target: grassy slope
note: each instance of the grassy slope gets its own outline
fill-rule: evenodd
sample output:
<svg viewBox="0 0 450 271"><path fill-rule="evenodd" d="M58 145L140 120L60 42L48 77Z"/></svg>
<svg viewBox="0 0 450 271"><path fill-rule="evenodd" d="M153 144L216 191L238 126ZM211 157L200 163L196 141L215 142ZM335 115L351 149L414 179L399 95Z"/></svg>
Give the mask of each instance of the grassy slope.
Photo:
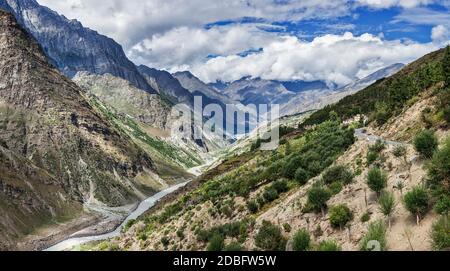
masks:
<svg viewBox="0 0 450 271"><path fill-rule="evenodd" d="M90 96L90 103L104 116L110 121L120 130L129 136L140 146L150 153L158 167L161 177L187 177L189 176L181 166L188 167L186 168L197 166L202 162L192 154L176 148L160 139L156 137L152 137L146 133L139 123L126 116L117 114L113 109L100 102L95 96Z"/></svg>
<svg viewBox="0 0 450 271"><path fill-rule="evenodd" d="M444 55L444 49L431 53L410 64L396 74L386 79L382 79L363 90L353 95L345 97L337 103L326 107L312 114L312 116L305 121L302 126L313 125L323 122L329 118L332 111L336 112L341 118L346 119L354 116L358 114L365 114L371 117L371 119L376 119L377 104L386 106L386 117L387 119L400 113L404 107L417 101L419 95L430 87L438 83L443 81L443 77L441 65L441 61Z"/></svg>

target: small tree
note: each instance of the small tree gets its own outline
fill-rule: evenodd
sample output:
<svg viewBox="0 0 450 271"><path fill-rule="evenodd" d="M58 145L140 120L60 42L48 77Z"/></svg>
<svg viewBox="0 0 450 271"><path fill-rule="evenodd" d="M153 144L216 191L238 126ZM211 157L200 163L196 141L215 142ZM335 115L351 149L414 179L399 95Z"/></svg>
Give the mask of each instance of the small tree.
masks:
<svg viewBox="0 0 450 271"><path fill-rule="evenodd" d="M211 238L207 248L208 251L222 251L224 247L224 237L218 234L216 234L211 237Z"/></svg>
<svg viewBox="0 0 450 271"><path fill-rule="evenodd" d="M379 196L381 192L387 185L387 174L380 169L376 167L373 167L368 173L367 179L367 183L370 189L377 193L377 196Z"/></svg>
<svg viewBox="0 0 450 271"><path fill-rule="evenodd" d="M332 207L329 212L331 226L335 228L339 227L342 231L342 227L344 227L347 223L353 219L353 216L351 211L346 204L342 204Z"/></svg>
<svg viewBox="0 0 450 271"><path fill-rule="evenodd" d="M279 195L276 189L272 187L267 187L264 192L263 195L264 199L268 202L272 202L273 201L279 197Z"/></svg>
<svg viewBox="0 0 450 271"><path fill-rule="evenodd" d="M360 250L365 251L377 251L375 250L384 251L386 248L387 241L386 238L386 229L385 224L381 221L372 222L369 226L368 232L366 234L362 239L360 245Z"/></svg>
<svg viewBox="0 0 450 271"><path fill-rule="evenodd" d="M433 247L436 250L445 250L450 249L450 217L447 215L443 216L441 216L441 218L433 224L432 229L431 235Z"/></svg>
<svg viewBox="0 0 450 271"><path fill-rule="evenodd" d="M273 183L272 186L277 192L281 194L282 193L287 192L289 190L288 185L286 180L278 180Z"/></svg>
<svg viewBox="0 0 450 271"><path fill-rule="evenodd" d="M329 191L322 186L318 185L314 186L309 190L307 194L308 198L308 203L312 208L313 210L317 212L321 211L323 216L325 212L325 208L327 207L327 201L329 200L330 196L330 195Z"/></svg>
<svg viewBox="0 0 450 271"><path fill-rule="evenodd" d="M262 225L260 229L255 237L255 242L256 246L264 250L269 251L281 251L285 250L286 241L281 232L281 229L268 221L263 221Z"/></svg>
<svg viewBox="0 0 450 271"><path fill-rule="evenodd" d="M322 176L322 179L325 184L330 184L336 182L340 182L343 184L348 184L352 182L354 177L353 172L352 172L344 166L340 165L336 166L333 166L326 170Z"/></svg>
<svg viewBox="0 0 450 271"><path fill-rule="evenodd" d="M243 249L240 243L236 242L233 242L231 243L226 246L225 245L224 251L235 252L242 251Z"/></svg>
<svg viewBox="0 0 450 271"><path fill-rule="evenodd" d="M295 177L294 177L297 182L301 185L302 185L306 184L309 178L309 175L307 171L302 168L298 168L295 173Z"/></svg>
<svg viewBox="0 0 450 271"><path fill-rule="evenodd" d="M418 152L425 158L431 158L436 150L437 150L438 144L438 140L435 134L432 130L425 130L421 132L415 137L413 144L414 143L415 150Z"/></svg>
<svg viewBox="0 0 450 271"><path fill-rule="evenodd" d="M393 194L389 192L383 192L380 197L379 199L380 211L386 216L388 221L389 229L391 228L391 215L393 212L395 208L395 199Z"/></svg>
<svg viewBox="0 0 450 271"><path fill-rule="evenodd" d="M293 238L293 250L296 251L306 251L310 249L310 241L311 243L310 235L308 231L304 229L300 229L302 230L297 231Z"/></svg>
<svg viewBox="0 0 450 271"><path fill-rule="evenodd" d="M429 184L432 190L440 194L446 195L450 195L450 170L449 172L450 164L450 139L447 139L444 145L440 150L436 152L431 161L428 170Z"/></svg>
<svg viewBox="0 0 450 271"><path fill-rule="evenodd" d="M400 158L398 157L403 157L405 158L407 152L407 148L403 145L399 145L395 147L393 151L394 156Z"/></svg>
<svg viewBox="0 0 450 271"><path fill-rule="evenodd" d="M422 216L425 215L429 208L429 196L427 190L420 186L416 186L412 190L405 194L404 198L404 202L407 209L409 211L414 215L416 216L416 221L418 226L419 224Z"/></svg>
<svg viewBox="0 0 450 271"><path fill-rule="evenodd" d="M448 195L444 195L440 197L436 203L436 204L434 208L435 212L442 215L448 215L450 210L450 196Z"/></svg>
<svg viewBox="0 0 450 271"><path fill-rule="evenodd" d="M258 212L259 207L257 202L255 200L251 200L247 202L247 207L250 212L250 213L254 214Z"/></svg>
<svg viewBox="0 0 450 271"><path fill-rule="evenodd" d="M340 245L333 240L327 240L320 242L317 250L320 251L341 251L342 249Z"/></svg>

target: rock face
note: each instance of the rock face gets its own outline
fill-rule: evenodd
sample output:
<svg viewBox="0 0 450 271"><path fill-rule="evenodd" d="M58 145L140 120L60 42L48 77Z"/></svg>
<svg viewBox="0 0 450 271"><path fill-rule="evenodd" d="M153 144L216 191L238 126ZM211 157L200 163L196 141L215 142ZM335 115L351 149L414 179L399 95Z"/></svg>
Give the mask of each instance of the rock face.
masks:
<svg viewBox="0 0 450 271"><path fill-rule="evenodd" d="M161 100L160 96L156 94L150 94L135 87L125 80L108 74L100 75L94 74L90 74L86 72L79 72L72 80L89 93L96 96L103 102L111 106L122 114L126 114L131 116L136 120L156 128L163 130L167 128L167 124L170 112L170 106Z"/></svg>
<svg viewBox="0 0 450 271"><path fill-rule="evenodd" d="M240 102L245 105L252 104L283 104L288 102L291 98L295 96L295 93L288 90L280 83L275 81L265 80L258 78L254 78L246 77L231 83L225 88L222 90L222 94L226 95L231 99Z"/></svg>
<svg viewBox="0 0 450 271"><path fill-rule="evenodd" d="M137 87L153 93L156 92L151 88L132 62L128 60L121 46L111 39L87 28L83 27L81 23L75 20L70 20L45 7L41 6L34 0L0 0L0 7L13 13L17 20L27 31L33 35L43 48L45 53L59 70L69 77L73 77L78 71L87 71L92 73L101 74L109 73L113 75L127 80Z"/></svg>
<svg viewBox="0 0 450 271"><path fill-rule="evenodd" d="M224 104L235 104L236 102L231 100L226 96L220 93L214 86L205 84L205 83L188 71L180 72L172 74L181 84L184 88L188 90L195 95L197 93L198 93L219 101Z"/></svg>
<svg viewBox="0 0 450 271"><path fill-rule="evenodd" d="M156 69L150 68L144 65L138 67L139 72L143 75L149 84L164 98L168 99L172 104L184 103L192 107L194 103L194 97L187 89L183 88L179 81L175 78L169 73L165 71L161 71Z"/></svg>
<svg viewBox="0 0 450 271"><path fill-rule="evenodd" d="M126 136L109 123L106 119L87 102L84 91L52 67L38 44L26 31L21 28L12 15L0 10L0 172L0 208L2 212L0 219L0 243L10 240L12 235L19 237L35 227L53 221L59 216L64 215L66 219L77 214L72 209L80 210L81 203L96 203L101 202L111 206L116 206L134 202L156 191L151 186L153 165L152 159Z"/></svg>

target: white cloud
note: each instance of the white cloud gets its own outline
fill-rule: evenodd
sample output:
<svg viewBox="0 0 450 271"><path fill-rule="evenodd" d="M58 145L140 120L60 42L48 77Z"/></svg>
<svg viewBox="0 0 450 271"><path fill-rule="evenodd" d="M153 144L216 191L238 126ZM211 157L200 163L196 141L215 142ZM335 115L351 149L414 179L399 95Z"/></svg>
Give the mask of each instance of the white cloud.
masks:
<svg viewBox="0 0 450 271"><path fill-rule="evenodd" d="M266 46L262 53L241 57L235 55L211 59L204 64L197 64L191 67L192 71L203 80L210 82L219 79L226 81L236 80L244 76L260 77L267 79L289 80L293 79L306 80L324 80L341 85L347 84L357 77L361 78L385 66L396 63L407 63L437 48L434 44L403 43L398 41L387 41L370 34L364 34L360 36L355 36L350 33L346 33L342 35L327 35L316 38L311 42L302 41L294 37L281 37Z"/></svg>
<svg viewBox="0 0 450 271"><path fill-rule="evenodd" d="M434 42L440 45L448 44L450 41L450 32L447 27L446 27L442 25L438 25L432 29L432 32L431 37L433 41Z"/></svg>
<svg viewBox="0 0 450 271"><path fill-rule="evenodd" d="M430 9L421 7L415 8L407 9L403 10L400 14L395 17L394 23L402 21L415 24L430 25L450 25L450 12L443 12Z"/></svg>
<svg viewBox="0 0 450 271"><path fill-rule="evenodd" d="M434 0L357 0L358 3L362 5L371 7L376 8L386 8L398 6L399 7L409 8L416 7L422 5L426 5L431 4L438 1Z"/></svg>
<svg viewBox="0 0 450 271"><path fill-rule="evenodd" d="M156 35L137 44L128 53L136 62L159 68L171 67L175 70L180 63L189 65L201 63L206 61L208 56L234 55L245 51L249 49L258 49L269 45L273 40L277 38L276 34L258 30L257 25L233 25L222 27L214 27L209 29L199 28L180 27L171 30L161 35Z"/></svg>

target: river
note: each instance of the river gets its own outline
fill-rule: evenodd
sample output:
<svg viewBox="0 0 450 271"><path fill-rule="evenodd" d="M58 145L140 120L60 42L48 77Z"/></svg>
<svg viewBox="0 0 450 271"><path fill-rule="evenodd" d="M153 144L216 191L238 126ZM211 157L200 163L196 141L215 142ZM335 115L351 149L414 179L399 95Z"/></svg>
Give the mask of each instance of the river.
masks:
<svg viewBox="0 0 450 271"><path fill-rule="evenodd" d="M185 182L168 188L152 196L141 202L137 208L123 221L121 225L117 227L114 231L105 234L80 237L69 238L46 249L43 251L62 251L70 249L75 246L87 243L93 241L100 241L116 237L120 235L122 229L127 223L129 220L136 219L144 213L155 205L157 201L169 194L173 193L180 188L185 186L189 182Z"/></svg>

